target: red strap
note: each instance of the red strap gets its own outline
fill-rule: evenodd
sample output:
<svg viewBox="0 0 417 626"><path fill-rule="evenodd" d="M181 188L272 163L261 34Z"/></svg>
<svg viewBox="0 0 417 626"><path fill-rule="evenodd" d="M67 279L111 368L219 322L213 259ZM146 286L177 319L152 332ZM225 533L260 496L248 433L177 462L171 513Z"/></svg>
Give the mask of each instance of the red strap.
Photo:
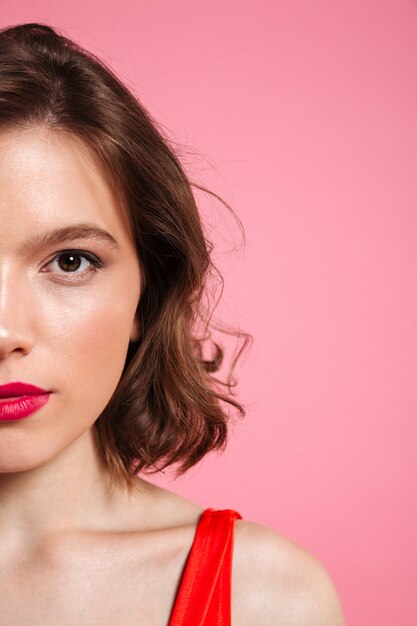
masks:
<svg viewBox="0 0 417 626"><path fill-rule="evenodd" d="M243 518L238 512L232 509L218 510L209 507L203 511L197 526L192 546L188 558L170 621L168 626L231 626L231 581L234 520Z"/></svg>

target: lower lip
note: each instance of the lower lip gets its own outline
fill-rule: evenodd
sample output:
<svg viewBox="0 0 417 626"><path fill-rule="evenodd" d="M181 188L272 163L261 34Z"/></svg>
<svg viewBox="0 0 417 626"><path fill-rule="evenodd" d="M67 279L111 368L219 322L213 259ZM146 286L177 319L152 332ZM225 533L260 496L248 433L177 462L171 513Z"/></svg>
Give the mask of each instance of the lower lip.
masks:
<svg viewBox="0 0 417 626"><path fill-rule="evenodd" d="M49 400L50 393L31 396L22 396L12 400L4 399L0 399L0 420L6 420L8 421L21 419L41 409Z"/></svg>

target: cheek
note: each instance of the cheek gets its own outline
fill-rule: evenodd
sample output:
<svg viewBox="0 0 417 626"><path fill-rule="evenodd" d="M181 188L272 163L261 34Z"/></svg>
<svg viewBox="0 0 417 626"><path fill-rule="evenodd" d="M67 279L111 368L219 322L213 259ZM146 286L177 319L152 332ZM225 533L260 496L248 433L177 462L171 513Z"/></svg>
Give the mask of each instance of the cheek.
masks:
<svg viewBox="0 0 417 626"><path fill-rule="evenodd" d="M137 302L135 294L121 287L119 283L104 282L89 289L73 288L74 293L71 298L67 293L59 302L55 299L55 315L50 319L51 341L50 349L54 354L54 360L59 366L57 385L63 381L65 395L88 405L90 417L97 417L107 404L117 385L124 366Z"/></svg>
<svg viewBox="0 0 417 626"><path fill-rule="evenodd" d="M54 455L89 429L107 405L117 385L123 370L139 294L139 281L133 285L134 273L129 272L129 281L123 276L104 277L87 286L69 288L50 285L35 293L31 293L27 304L36 339L32 351L33 367L39 371L39 379L56 391L40 416L32 420L22 421L18 428L3 429L0 438L0 473L6 471L18 471L31 468Z"/></svg>

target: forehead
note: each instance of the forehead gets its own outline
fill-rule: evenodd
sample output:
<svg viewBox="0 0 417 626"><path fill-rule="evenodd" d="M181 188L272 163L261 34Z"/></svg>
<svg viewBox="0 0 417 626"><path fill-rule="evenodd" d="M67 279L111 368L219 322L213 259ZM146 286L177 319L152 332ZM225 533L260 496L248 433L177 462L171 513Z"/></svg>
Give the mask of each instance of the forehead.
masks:
<svg viewBox="0 0 417 626"><path fill-rule="evenodd" d="M114 193L111 180L97 157L81 139L71 133L55 132L42 128L0 131L0 232L7 232L10 237L24 227L39 230L73 222L94 222L114 231L121 237L128 237L128 226L126 213Z"/></svg>

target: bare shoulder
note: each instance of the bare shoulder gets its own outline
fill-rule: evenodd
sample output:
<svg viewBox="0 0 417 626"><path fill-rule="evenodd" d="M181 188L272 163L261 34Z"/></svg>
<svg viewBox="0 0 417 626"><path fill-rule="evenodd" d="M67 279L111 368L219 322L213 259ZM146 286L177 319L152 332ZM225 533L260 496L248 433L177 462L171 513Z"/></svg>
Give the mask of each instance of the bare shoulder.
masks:
<svg viewBox="0 0 417 626"><path fill-rule="evenodd" d="M265 626L346 626L337 591L329 574L322 563L314 556L302 547L270 528L247 520L236 519L234 523L234 540L232 574L232 626L251 626L255 623L261 623Z"/></svg>

